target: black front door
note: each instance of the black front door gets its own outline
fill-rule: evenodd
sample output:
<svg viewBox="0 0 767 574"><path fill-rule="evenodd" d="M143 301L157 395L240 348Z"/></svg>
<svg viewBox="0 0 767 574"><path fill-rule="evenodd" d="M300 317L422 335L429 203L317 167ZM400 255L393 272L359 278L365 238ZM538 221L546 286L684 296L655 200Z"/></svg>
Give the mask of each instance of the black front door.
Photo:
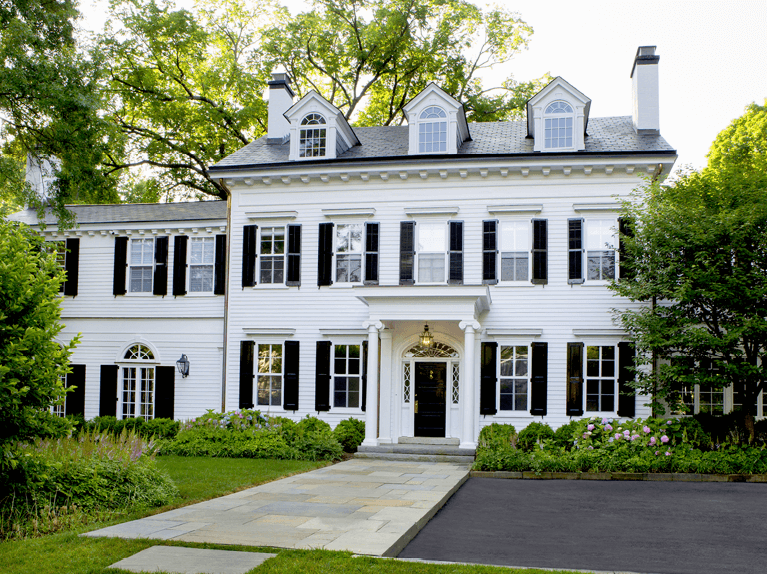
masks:
<svg viewBox="0 0 767 574"><path fill-rule="evenodd" d="M445 437L446 399L446 363L435 363L417 362L415 366L415 399L414 432L415 436L430 437Z"/></svg>

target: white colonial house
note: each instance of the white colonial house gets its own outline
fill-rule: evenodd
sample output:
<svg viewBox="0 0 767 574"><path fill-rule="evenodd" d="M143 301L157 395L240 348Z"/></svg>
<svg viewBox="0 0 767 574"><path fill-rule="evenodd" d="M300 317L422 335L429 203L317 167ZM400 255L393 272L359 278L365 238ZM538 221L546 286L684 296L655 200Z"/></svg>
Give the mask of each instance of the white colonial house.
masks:
<svg viewBox="0 0 767 574"><path fill-rule="evenodd" d="M297 419L313 414L333 424L352 416L366 420L366 447L398 443L410 437L446 437L474 449L480 428L493 422L512 423L518 430L537 420L555 427L581 416L649 416L644 397L635 397L627 385L633 349L614 320L612 309L629 306L606 287L622 275L617 236L620 201L647 178L665 178L676 160L676 151L659 135L657 54L654 47L639 47L632 69L633 115L590 118L591 99L559 76L527 102L527 121L467 123L463 105L433 83L405 106L407 125L353 128L336 108L313 91L296 102L286 75L276 73L270 85L268 133L209 169L230 192L229 202L73 207L79 226L69 232L42 230L47 239L67 242L62 342L80 332L83 340L74 352L72 382L83 388L68 397L67 411L98 415L192 418L207 410L250 408ZM182 354L187 358L188 377L175 367ZM37 215L27 212L15 217L35 225Z"/></svg>

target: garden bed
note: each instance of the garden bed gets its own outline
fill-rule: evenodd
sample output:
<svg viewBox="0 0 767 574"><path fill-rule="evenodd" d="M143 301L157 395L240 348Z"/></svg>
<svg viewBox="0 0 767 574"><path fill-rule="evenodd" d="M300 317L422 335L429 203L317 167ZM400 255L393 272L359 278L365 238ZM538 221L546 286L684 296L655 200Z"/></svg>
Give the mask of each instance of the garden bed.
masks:
<svg viewBox="0 0 767 574"><path fill-rule="evenodd" d="M542 472L524 471L520 472L508 471L484 471L472 470L469 477L482 478L508 479L559 480L597 480L608 481L612 480L623 481L696 482L734 482L767 483L767 474L709 474L687 473L641 473L619 472Z"/></svg>

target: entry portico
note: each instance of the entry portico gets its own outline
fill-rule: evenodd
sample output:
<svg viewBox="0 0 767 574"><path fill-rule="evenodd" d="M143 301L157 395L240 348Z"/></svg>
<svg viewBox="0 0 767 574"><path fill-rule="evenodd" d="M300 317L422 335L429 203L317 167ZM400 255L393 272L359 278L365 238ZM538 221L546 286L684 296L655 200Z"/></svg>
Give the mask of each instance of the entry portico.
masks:
<svg viewBox="0 0 767 574"><path fill-rule="evenodd" d="M475 449L480 424L475 412L479 394L478 339L481 321L491 306L490 292L486 285L471 286L404 286L365 287L356 297L368 307L369 317L363 324L368 333L366 434L363 446L373 446L399 442L400 437L437 436L460 439L460 448ZM427 322L434 337L434 342L428 349L419 344L419 334Z"/></svg>

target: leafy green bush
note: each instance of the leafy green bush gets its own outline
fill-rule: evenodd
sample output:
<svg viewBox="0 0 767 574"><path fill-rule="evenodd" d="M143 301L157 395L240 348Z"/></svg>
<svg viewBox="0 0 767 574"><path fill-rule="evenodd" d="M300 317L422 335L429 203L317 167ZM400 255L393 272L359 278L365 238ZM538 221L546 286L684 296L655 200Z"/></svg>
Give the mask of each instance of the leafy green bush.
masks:
<svg viewBox="0 0 767 574"><path fill-rule="evenodd" d="M554 433L552 439L552 444L559 448L567 450L571 450L574 444L574 439L579 427L578 426L579 420L573 420L568 423L559 427Z"/></svg>
<svg viewBox="0 0 767 574"><path fill-rule="evenodd" d="M364 439L365 431L365 422L358 419L350 418L345 420L340 421L333 432L336 439L341 445L345 452L355 452Z"/></svg>
<svg viewBox="0 0 767 574"><path fill-rule="evenodd" d="M485 446L502 446L511 445L516 446L516 431L512 424L493 423L482 428L479 435L478 444Z"/></svg>
<svg viewBox="0 0 767 574"><path fill-rule="evenodd" d="M84 423L83 428L88 432L106 432L113 435L120 435L124 429L135 432L140 436L144 438L156 438L171 439L176 436L180 428L181 423L172 419L162 418L146 420L142 418L132 418L119 420L112 416L104 416L102 417L96 417L90 421Z"/></svg>
<svg viewBox="0 0 767 574"><path fill-rule="evenodd" d="M300 420L297 424L299 431L304 432L314 432L319 430L326 431L332 431L330 425L326 422L318 418L307 415L307 417Z"/></svg>
<svg viewBox="0 0 767 574"><path fill-rule="evenodd" d="M554 437L554 432L548 424L536 422L532 422L519 433L517 441L519 447L524 451L529 452L535 449L541 450L544 445L544 441Z"/></svg>

